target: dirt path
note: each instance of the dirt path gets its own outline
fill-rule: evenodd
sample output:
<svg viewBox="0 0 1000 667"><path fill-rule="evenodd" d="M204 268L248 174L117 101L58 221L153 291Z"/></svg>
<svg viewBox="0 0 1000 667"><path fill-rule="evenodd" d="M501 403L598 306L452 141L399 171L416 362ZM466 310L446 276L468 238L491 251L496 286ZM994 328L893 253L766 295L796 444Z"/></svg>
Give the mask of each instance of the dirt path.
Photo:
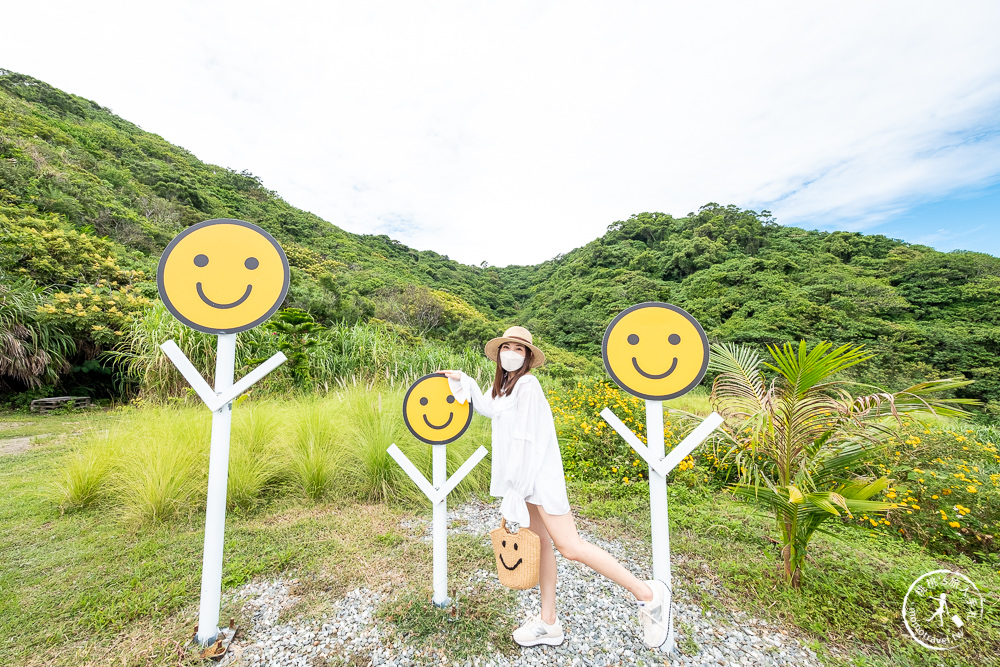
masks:
<svg viewBox="0 0 1000 667"><path fill-rule="evenodd" d="M16 454L24 452L29 449L32 437L20 437L22 438L0 439L0 455Z"/></svg>

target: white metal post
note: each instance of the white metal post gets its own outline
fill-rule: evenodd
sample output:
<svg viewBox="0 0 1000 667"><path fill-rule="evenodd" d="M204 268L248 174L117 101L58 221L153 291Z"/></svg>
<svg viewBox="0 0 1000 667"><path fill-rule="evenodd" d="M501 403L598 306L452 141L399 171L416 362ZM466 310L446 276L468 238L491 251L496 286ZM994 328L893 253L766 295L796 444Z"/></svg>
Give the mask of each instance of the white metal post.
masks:
<svg viewBox="0 0 1000 667"><path fill-rule="evenodd" d="M649 488L650 498L653 577L671 586L668 513L666 476L655 469L654 465L649 465ZM663 413L661 401L646 400L647 445L651 458L650 464L665 457L665 449L663 433Z"/></svg>
<svg viewBox="0 0 1000 667"><path fill-rule="evenodd" d="M668 588L667 595L669 599L664 600L664 611L667 628L667 637L660 650L670 654L674 647L674 635L672 605L672 588L670 564L669 529L666 475L670 470L659 472L654 465L649 465L649 479L653 573L653 578L664 582ZM660 461L665 455L663 428L663 410L661 401L646 400L647 445L651 458L650 463Z"/></svg>
<svg viewBox="0 0 1000 667"><path fill-rule="evenodd" d="M447 592L447 510L446 495L442 494L438 501L433 506L432 530L433 534L433 602L437 607L446 607L450 602ZM443 490L447 480L447 470L446 445L432 445L433 454L432 465L432 482L436 490Z"/></svg>
<svg viewBox="0 0 1000 667"><path fill-rule="evenodd" d="M202 579L197 640L203 646L211 643L217 638L221 599L223 553L232 410L231 401L213 412L206 514ZM235 364L236 334L218 334L215 380L215 393L220 396L233 386Z"/></svg>
<svg viewBox="0 0 1000 667"><path fill-rule="evenodd" d="M476 451L448 480L446 476L446 452L445 445L434 445L432 451L432 473L433 485L427 482L422 474L396 445L392 444L387 451L428 498L432 503L432 513L433 593L432 602L439 607L447 607L450 603L447 593L447 520L446 500L447 496L489 452L481 445Z"/></svg>

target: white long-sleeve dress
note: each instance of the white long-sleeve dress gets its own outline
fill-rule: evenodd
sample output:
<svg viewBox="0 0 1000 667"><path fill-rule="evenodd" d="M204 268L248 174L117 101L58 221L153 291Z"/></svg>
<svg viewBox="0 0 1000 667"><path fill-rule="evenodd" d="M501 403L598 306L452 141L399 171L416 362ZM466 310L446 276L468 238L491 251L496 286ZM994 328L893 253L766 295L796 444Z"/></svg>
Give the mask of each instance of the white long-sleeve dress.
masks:
<svg viewBox="0 0 1000 667"><path fill-rule="evenodd" d="M492 420L492 463L490 495L503 498L500 511L506 519L524 526L531 525L526 503L539 504L549 515L561 515L570 512L561 457L551 410L538 379L528 373L518 380L509 396L493 398L490 391L484 394L470 376L462 372L460 380L448 380L455 399L461 402L471 399L475 411Z"/></svg>

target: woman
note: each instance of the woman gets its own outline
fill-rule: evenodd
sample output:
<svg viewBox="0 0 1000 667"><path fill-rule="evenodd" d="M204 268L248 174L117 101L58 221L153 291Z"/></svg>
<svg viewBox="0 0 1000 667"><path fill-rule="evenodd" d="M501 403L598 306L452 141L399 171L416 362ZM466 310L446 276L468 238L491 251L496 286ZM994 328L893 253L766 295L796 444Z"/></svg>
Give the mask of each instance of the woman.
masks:
<svg viewBox="0 0 1000 667"><path fill-rule="evenodd" d="M485 346L486 356L497 363L494 381L488 394L484 395L472 379L462 372L453 370L441 371L448 377L452 392L458 401L471 400L476 411L492 420L492 464L490 494L502 497L500 511L507 521L530 527L539 535L541 546L540 578L541 614L527 620L512 635L520 646L560 645L565 637L556 612L555 595L557 573L553 545L567 559L583 563L630 591L636 597L645 643L653 649L666 641L668 613L663 601L669 600L666 584L657 580L641 581L603 550L579 537L570 511L561 459L551 410L538 381L530 370L543 364L545 355L533 344L530 331L516 325L506 330L502 337L492 339Z"/></svg>

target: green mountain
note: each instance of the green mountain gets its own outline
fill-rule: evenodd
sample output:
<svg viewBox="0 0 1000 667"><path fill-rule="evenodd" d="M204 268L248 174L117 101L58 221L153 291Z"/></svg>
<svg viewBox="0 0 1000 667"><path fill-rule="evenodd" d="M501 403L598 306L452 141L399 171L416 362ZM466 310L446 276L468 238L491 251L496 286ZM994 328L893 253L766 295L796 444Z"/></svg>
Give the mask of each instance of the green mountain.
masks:
<svg viewBox="0 0 1000 667"><path fill-rule="evenodd" d="M564 372L599 372L602 331L618 311L645 300L669 301L688 310L702 323L711 339L760 345L800 339L866 344L877 356L859 370L858 379L896 389L923 379L960 375L976 381L966 395L984 400L995 416L1000 407L1000 258L969 252L945 253L876 235L818 232L777 225L768 213L710 204L682 219L659 213L642 213L609 225L606 235L538 266L481 267L464 265L432 251L416 251L385 236L355 235L287 204L252 174L203 163L190 153L118 117L96 103L59 90L25 75L0 70L0 392L17 392L34 385L48 386L88 372L115 375L104 352L127 345L133 315L149 310L157 300L153 274L159 254L172 237L187 226L208 218L233 217L256 223L277 237L289 257L293 280L284 306L305 311L320 324L377 323L408 344L474 348L512 322L525 323L551 350Z"/></svg>

